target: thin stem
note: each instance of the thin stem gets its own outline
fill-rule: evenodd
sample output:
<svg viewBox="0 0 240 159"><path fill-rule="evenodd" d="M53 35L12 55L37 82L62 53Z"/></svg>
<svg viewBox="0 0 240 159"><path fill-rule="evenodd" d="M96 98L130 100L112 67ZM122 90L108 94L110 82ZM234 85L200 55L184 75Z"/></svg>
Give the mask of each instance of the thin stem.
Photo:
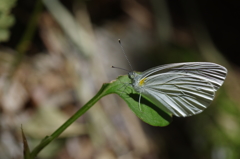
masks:
<svg viewBox="0 0 240 159"><path fill-rule="evenodd" d="M24 159L30 159L30 152L27 141L22 128L22 124L21 126L21 130L23 142L23 147L24 145L23 150Z"/></svg>
<svg viewBox="0 0 240 159"><path fill-rule="evenodd" d="M55 139L66 129L75 121L81 116L89 109L100 99L104 96L105 96L104 92L106 87L105 88L104 85L102 87L96 95L87 103L81 108L70 118L61 126L50 136L45 137L40 143L39 145L35 147L31 153L31 159L32 159L45 147L52 141Z"/></svg>
<svg viewBox="0 0 240 159"><path fill-rule="evenodd" d="M16 49L20 54L24 54L27 50L29 46L31 43L31 41L33 37L37 27L37 23L39 19L40 14L43 8L43 5L42 0L37 0L36 4L35 5L34 10L27 26L26 30L25 30L23 35L19 43L16 48Z"/></svg>
<svg viewBox="0 0 240 159"><path fill-rule="evenodd" d="M9 77L11 78L19 65L21 62L26 52L30 45L36 31L37 27L37 23L39 19L40 14L42 11L43 7L42 0L37 0L36 4L35 5L34 10L32 14L26 29L24 32L22 37L16 47L17 53L17 54L13 62Z"/></svg>

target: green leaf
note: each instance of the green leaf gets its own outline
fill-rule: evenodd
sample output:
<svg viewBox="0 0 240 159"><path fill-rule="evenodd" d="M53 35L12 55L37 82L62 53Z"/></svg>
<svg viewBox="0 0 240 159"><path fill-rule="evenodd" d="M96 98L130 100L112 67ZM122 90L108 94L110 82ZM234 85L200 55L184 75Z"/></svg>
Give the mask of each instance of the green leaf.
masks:
<svg viewBox="0 0 240 159"><path fill-rule="evenodd" d="M142 110L139 109L139 102L138 104L139 99L139 95L133 88L130 84L131 80L129 79L127 75L123 76L120 76L115 80L110 83L106 84L105 85L105 90L107 90L103 93L106 95L109 94L114 93L118 94L128 105L133 112L142 120L147 123L153 126L166 126L170 124L172 120L172 119L171 115L165 112L155 105L149 100L146 97L142 96L141 101L141 108Z"/></svg>

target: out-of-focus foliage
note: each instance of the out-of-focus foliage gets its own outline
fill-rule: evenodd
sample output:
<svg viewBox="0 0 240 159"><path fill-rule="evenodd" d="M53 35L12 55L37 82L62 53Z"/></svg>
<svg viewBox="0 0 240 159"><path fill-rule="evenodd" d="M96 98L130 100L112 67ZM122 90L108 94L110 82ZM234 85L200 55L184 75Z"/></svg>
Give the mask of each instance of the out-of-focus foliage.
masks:
<svg viewBox="0 0 240 159"><path fill-rule="evenodd" d="M13 8L16 2L16 0L0 0L0 42L2 41L6 41L8 40L10 35L9 28L10 27L14 24L15 20L13 15L10 14L10 12L12 8L12 6Z"/></svg>

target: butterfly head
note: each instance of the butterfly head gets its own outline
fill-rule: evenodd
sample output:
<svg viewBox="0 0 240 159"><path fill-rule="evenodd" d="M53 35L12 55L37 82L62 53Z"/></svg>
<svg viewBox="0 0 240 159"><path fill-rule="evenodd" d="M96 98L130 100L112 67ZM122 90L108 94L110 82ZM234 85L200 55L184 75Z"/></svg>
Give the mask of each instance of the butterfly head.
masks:
<svg viewBox="0 0 240 159"><path fill-rule="evenodd" d="M140 88L144 86L145 78L143 79L142 80L140 74L137 73L133 71L134 72L130 72L129 71L128 76L131 80L131 84L135 89L135 90Z"/></svg>
<svg viewBox="0 0 240 159"><path fill-rule="evenodd" d="M132 80L135 79L136 75L136 72L133 71L128 73L128 77Z"/></svg>
<svg viewBox="0 0 240 159"><path fill-rule="evenodd" d="M135 88L137 82L137 78L135 77L137 77L137 73L133 71L128 73L128 77L131 79L131 83L130 84Z"/></svg>

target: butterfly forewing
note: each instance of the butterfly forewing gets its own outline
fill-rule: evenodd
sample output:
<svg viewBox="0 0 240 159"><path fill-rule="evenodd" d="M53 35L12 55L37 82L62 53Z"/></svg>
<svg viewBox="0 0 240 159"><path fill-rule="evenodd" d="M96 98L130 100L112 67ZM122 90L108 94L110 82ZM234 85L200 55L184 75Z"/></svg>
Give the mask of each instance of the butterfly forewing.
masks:
<svg viewBox="0 0 240 159"><path fill-rule="evenodd" d="M219 65L213 63L203 62L193 62L189 63L183 63L169 64L161 66L156 67L148 70L139 75L139 79L146 79L140 93L147 97L162 109L166 111L170 112L177 116L190 116L201 112L210 105L215 95L215 91L221 86L224 81L226 77L227 72L226 68Z"/></svg>
<svg viewBox="0 0 240 159"><path fill-rule="evenodd" d="M190 74L193 76L197 76L201 78L209 81L214 85L215 89L217 89L221 86L224 81L226 77L227 72L226 68L217 64L208 62L189 62L187 63L182 63L168 64L160 66L155 67L145 71L141 74L142 78L148 77L154 75L154 74L169 73L169 72L174 73Z"/></svg>

